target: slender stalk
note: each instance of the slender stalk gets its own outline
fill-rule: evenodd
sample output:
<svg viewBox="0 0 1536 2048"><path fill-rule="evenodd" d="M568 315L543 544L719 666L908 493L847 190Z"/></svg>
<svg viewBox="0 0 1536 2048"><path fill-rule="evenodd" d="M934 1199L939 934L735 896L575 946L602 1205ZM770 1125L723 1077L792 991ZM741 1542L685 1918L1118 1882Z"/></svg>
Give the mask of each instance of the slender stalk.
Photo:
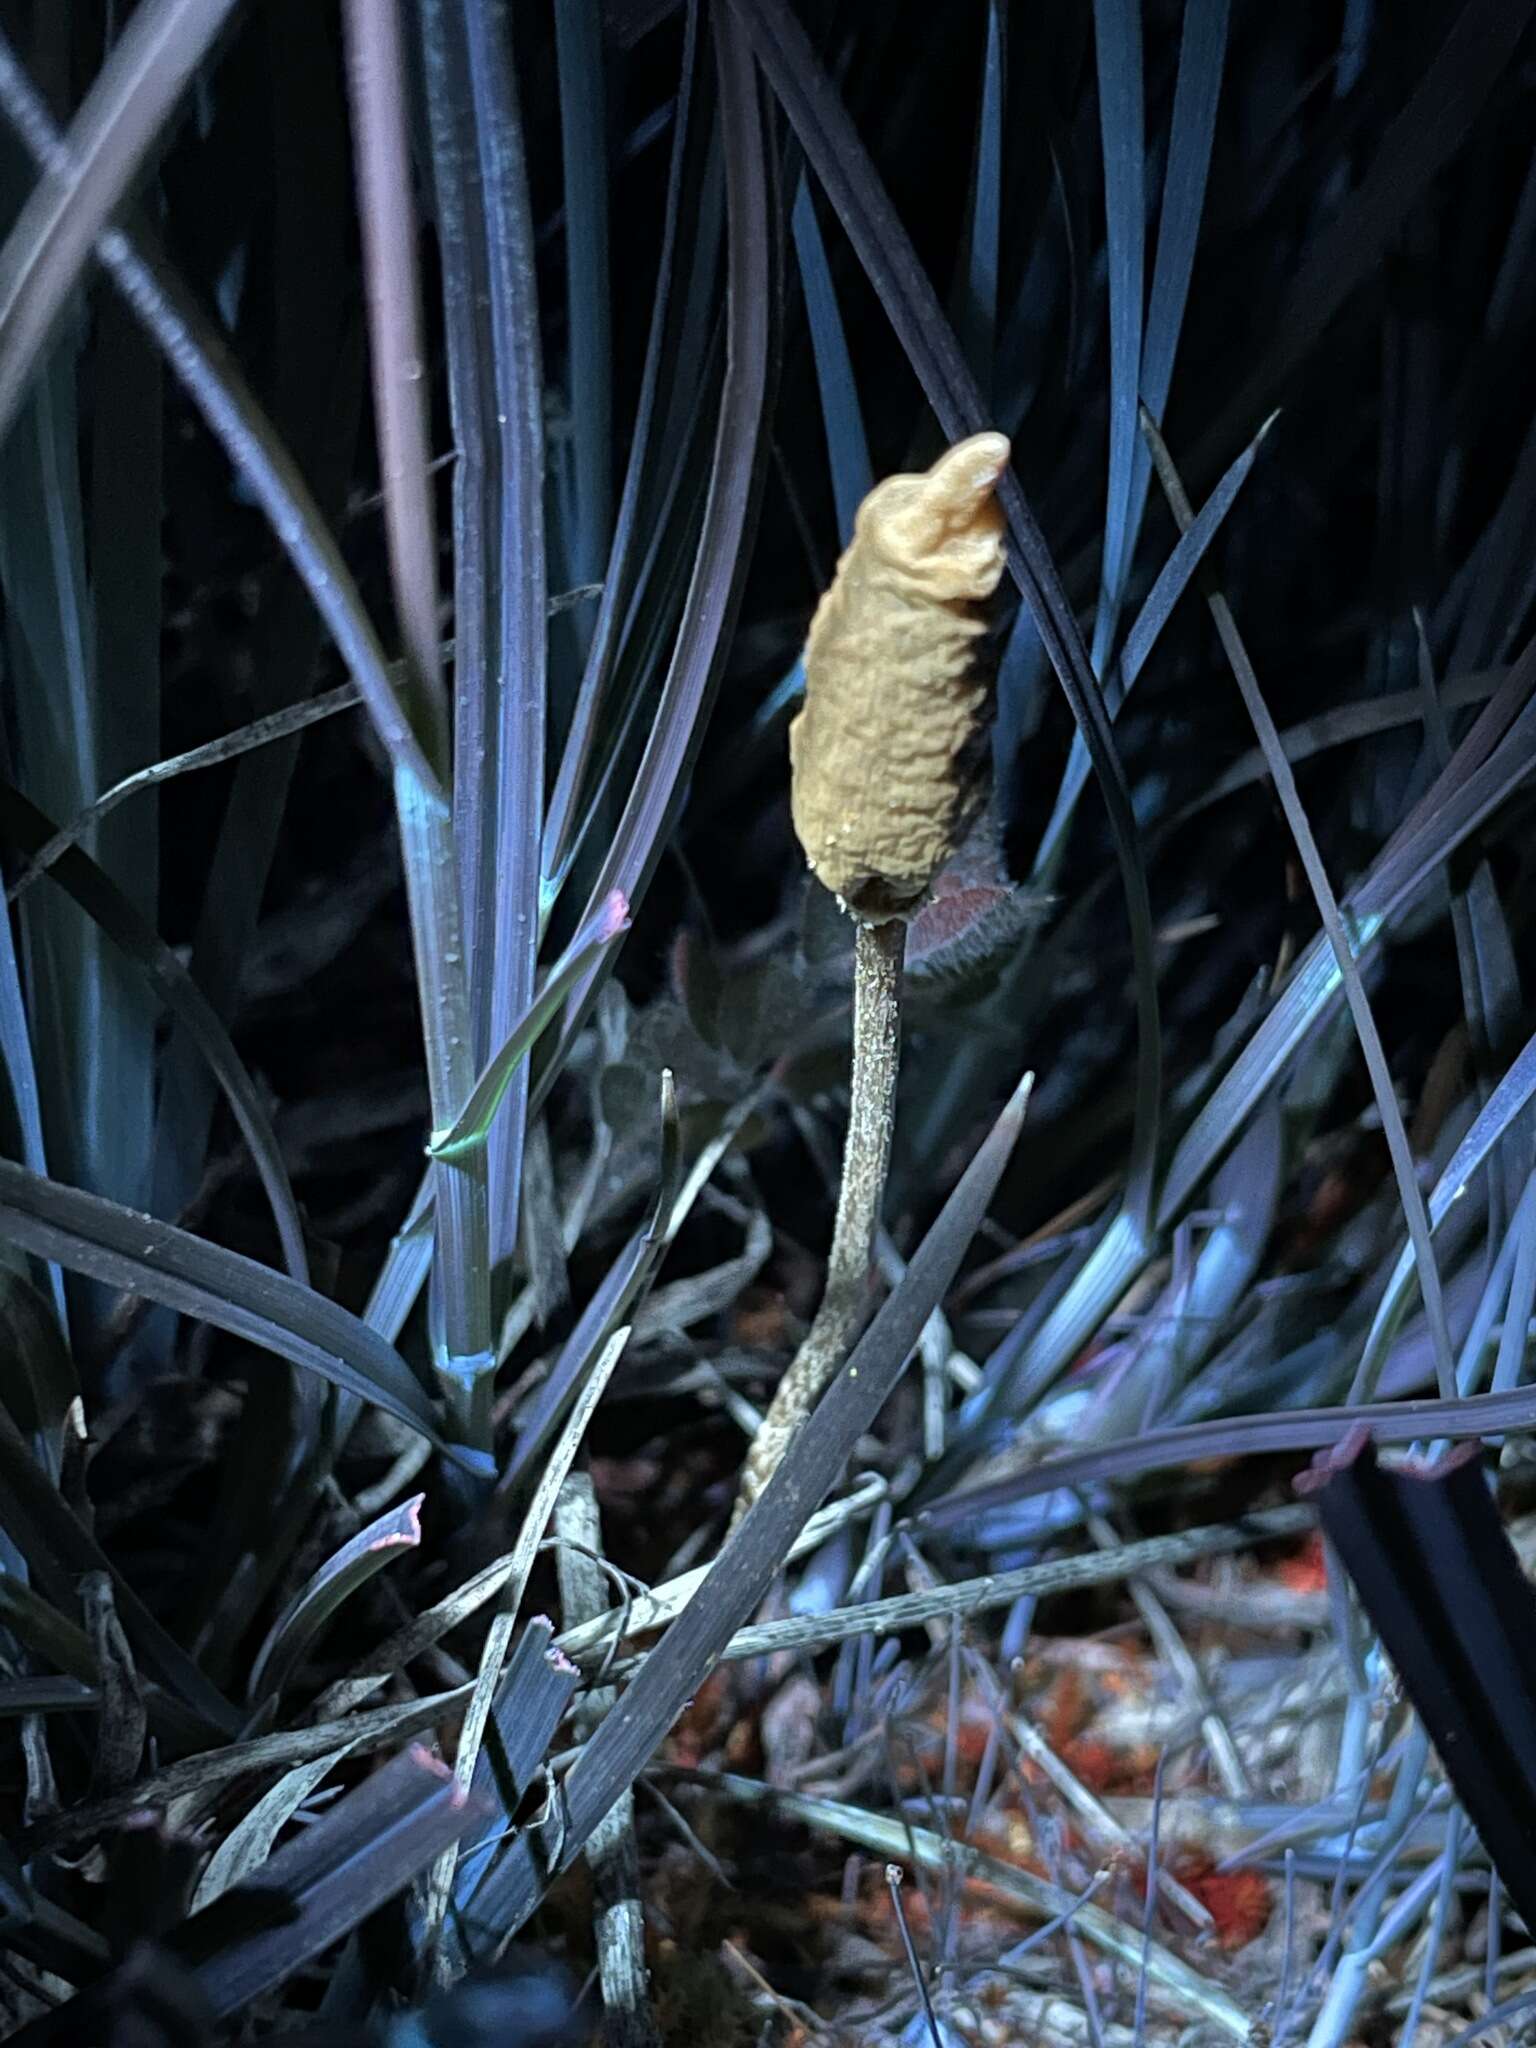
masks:
<svg viewBox="0 0 1536 2048"><path fill-rule="evenodd" d="M464 955L456 854L449 805L424 788L408 764L396 769L395 793L422 1018L430 1109L434 1128L451 1128L473 1089L474 1073L468 984L462 968ZM490 1312L487 1185L481 1163L466 1167L435 1159L433 1169L438 1321L434 1322L434 1361L454 1424L471 1448L490 1448L491 1392L495 1360Z"/></svg>
<svg viewBox="0 0 1536 2048"><path fill-rule="evenodd" d="M437 618L436 550L421 367L424 353L415 252L406 114L405 65L398 0L350 0L345 19L386 534L417 744L435 778L429 782L409 752L396 753L394 786L414 945L433 1129L451 1129L475 1085L475 1051L457 851L446 781L448 727ZM435 1161L435 1362L454 1425L470 1447L489 1449L494 1361L490 1308L488 1200L483 1168L466 1169Z"/></svg>
<svg viewBox="0 0 1536 2048"><path fill-rule="evenodd" d="M769 1481L793 1439L851 1350L863 1317L890 1156L900 1047L905 922L897 920L879 924L858 923L855 942L854 1023L850 1111L835 1224L823 1299L805 1339L781 1381L745 1461L735 1514L738 1521Z"/></svg>

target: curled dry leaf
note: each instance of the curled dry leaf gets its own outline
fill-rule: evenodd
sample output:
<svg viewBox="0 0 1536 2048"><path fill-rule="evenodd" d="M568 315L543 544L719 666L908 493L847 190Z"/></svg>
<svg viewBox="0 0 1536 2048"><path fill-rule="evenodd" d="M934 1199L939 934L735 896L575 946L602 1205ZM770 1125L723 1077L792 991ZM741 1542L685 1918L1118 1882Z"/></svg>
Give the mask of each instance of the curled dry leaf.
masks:
<svg viewBox="0 0 1536 2048"><path fill-rule="evenodd" d="M812 872L863 922L904 916L921 902L937 869L952 851L978 793L978 738L987 708L988 684L976 647L988 624L982 607L997 589L1004 567L1004 522L994 491L1011 453L1007 437L991 431L973 436L947 451L926 474L889 477L866 496L856 518L855 535L812 621L805 655L806 701L790 730L793 817Z"/></svg>

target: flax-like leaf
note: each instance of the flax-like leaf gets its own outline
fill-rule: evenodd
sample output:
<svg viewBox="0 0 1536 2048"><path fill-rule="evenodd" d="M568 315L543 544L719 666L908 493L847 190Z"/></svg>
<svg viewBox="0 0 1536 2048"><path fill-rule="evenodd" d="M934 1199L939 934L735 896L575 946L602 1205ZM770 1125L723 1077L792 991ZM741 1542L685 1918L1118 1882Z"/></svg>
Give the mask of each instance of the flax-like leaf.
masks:
<svg viewBox="0 0 1536 2048"><path fill-rule="evenodd" d="M675 320L674 288L678 237L683 208L685 171L696 136L692 110L699 57L696 13L690 9L685 22L681 77L674 113L673 144L663 216L662 246L627 469L607 561L598 614L545 819L541 851L541 918L546 918L570 866L578 833L577 806L582 794L595 804L595 793L584 788L599 739L599 723L620 645L630 590L638 517L658 442L659 397L663 368L686 374L686 355L668 344Z"/></svg>

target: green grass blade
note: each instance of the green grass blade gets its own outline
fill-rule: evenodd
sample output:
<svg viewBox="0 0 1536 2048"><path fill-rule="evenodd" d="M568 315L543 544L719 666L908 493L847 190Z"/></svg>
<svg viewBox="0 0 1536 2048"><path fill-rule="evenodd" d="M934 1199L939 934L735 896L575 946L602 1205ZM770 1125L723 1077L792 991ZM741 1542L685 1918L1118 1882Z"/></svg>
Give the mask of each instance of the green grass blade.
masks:
<svg viewBox="0 0 1536 2048"><path fill-rule="evenodd" d="M433 1159L460 1165L483 1150L497 1114L518 1069L577 983L594 970L602 952L629 927L628 908L623 892L614 889L596 916L587 922L549 974L542 989L479 1077L460 1115L446 1132L435 1133L427 1149Z"/></svg>

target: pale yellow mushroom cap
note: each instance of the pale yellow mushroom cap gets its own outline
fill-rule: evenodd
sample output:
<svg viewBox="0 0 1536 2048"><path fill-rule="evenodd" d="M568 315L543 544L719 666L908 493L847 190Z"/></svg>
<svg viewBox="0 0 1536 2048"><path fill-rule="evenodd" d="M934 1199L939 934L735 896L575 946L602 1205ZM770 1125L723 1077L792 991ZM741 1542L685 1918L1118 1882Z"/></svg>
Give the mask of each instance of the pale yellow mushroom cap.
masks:
<svg viewBox="0 0 1536 2048"><path fill-rule="evenodd" d="M854 537L812 622L805 654L806 702L790 729L793 821L812 870L859 918L876 923L915 910L956 841L975 790L975 743L988 706L988 682L978 663L976 643L987 627L982 605L996 592L1005 565L1004 518L994 492L1011 454L1006 436L987 431L948 449L926 473L888 477L868 494L857 514Z"/></svg>

